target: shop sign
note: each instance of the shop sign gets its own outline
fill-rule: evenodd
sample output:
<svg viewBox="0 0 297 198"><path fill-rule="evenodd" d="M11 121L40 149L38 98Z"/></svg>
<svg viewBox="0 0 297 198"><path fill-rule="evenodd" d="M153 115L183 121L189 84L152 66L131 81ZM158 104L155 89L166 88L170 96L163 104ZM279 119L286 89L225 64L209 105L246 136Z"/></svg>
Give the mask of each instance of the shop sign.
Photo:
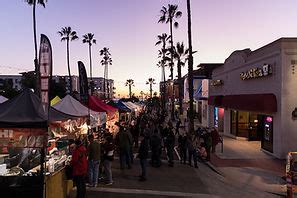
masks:
<svg viewBox="0 0 297 198"><path fill-rule="evenodd" d="M10 128L8 129L4 128L0 128L0 148L7 147L12 147L33 148L42 148L44 145L45 138L47 133L47 129L40 129L20 128Z"/></svg>
<svg viewBox="0 0 297 198"><path fill-rule="evenodd" d="M211 86L219 86L223 85L223 80L212 80L211 82Z"/></svg>
<svg viewBox="0 0 297 198"><path fill-rule="evenodd" d="M268 64L265 64L261 67L263 68L253 68L248 71L244 72L241 72L240 75L241 80L246 80L255 78L264 77L272 74L272 66Z"/></svg>

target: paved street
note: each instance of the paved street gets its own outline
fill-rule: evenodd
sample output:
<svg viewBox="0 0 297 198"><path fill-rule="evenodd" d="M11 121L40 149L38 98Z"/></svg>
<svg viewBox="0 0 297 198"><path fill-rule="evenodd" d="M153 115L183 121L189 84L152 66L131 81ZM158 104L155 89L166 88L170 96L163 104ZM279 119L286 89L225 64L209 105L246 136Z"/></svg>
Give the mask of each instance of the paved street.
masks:
<svg viewBox="0 0 297 198"><path fill-rule="evenodd" d="M163 152L163 165L159 168L148 167L148 180L144 182L138 182L138 176L140 173L140 167L137 158L131 170L120 170L118 158L114 160L113 167L113 174L115 183L111 186L106 186L102 183L96 188L87 188L88 198L103 197L191 197L216 198L214 197L243 198L258 197L262 198L285 197L286 192L285 181L280 177L284 176L284 161L276 159L260 150L260 144L256 142L241 141L226 137L224 137L224 147L222 152L220 143L218 146L216 154L211 154L211 162L205 163L199 163L198 169L182 164L175 160L175 166L171 168L167 166L166 156ZM73 191L70 198L75 196Z"/></svg>
<svg viewBox="0 0 297 198"><path fill-rule="evenodd" d="M280 197L280 196L260 190L255 186L249 184L255 180L250 181L245 178L240 182L236 179L231 177L221 169L223 176L215 172L208 166L200 163L198 169L193 168L186 165L175 163L175 167L170 169L165 162L160 168L156 168L148 167L148 180L145 182L139 182L138 179L140 168L138 164L134 164L132 169L121 171L119 168L118 160L115 160L113 168L114 178L115 184L106 188L103 184L96 188L88 188L88 198L99 197L207 197L213 198L218 197ZM233 175L236 175L236 169Z"/></svg>

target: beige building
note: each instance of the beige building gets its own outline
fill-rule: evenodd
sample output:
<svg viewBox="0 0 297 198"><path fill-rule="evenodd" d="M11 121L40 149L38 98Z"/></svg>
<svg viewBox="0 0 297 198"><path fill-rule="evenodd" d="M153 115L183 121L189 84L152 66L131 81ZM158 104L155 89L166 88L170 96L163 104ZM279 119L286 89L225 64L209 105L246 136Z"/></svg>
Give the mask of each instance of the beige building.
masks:
<svg viewBox="0 0 297 198"><path fill-rule="evenodd" d="M261 145L262 149L279 158L285 158L288 151L297 151L297 110L294 111L297 106L297 75L296 71L297 63L297 38L281 38L254 51L247 49L234 51L225 61L224 65L213 70L212 79L209 85L209 125L217 128L226 135L236 138L240 138L252 141L261 141Z"/></svg>

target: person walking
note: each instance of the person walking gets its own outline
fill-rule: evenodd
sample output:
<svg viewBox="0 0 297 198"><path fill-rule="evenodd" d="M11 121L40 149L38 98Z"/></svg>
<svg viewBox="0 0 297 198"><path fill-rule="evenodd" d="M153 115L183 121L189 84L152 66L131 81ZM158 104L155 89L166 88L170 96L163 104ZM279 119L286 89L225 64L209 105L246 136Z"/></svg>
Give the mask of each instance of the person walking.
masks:
<svg viewBox="0 0 297 198"><path fill-rule="evenodd" d="M141 174L139 180L140 181L146 181L147 179L146 166L147 168L147 161L149 149L149 138L148 136L140 135L140 141L141 141L138 153L138 157L140 160L141 170Z"/></svg>
<svg viewBox="0 0 297 198"><path fill-rule="evenodd" d="M160 158L161 154L161 139L158 133L158 131L159 130L155 129L153 134L150 139L150 144L152 153L151 158L153 168L154 167L159 167L161 166L161 162Z"/></svg>
<svg viewBox="0 0 297 198"><path fill-rule="evenodd" d="M215 153L216 151L216 147L217 145L220 141L220 136L218 132L214 127L211 131L212 145L212 153Z"/></svg>
<svg viewBox="0 0 297 198"><path fill-rule="evenodd" d="M75 147L72 154L72 158L71 163L70 163L73 168L73 181L77 188L77 191L76 198L85 198L86 194L86 187L85 178L87 174L87 151L81 140L77 139L75 142Z"/></svg>
<svg viewBox="0 0 297 198"><path fill-rule="evenodd" d="M186 164L187 156L187 137L185 133L183 135L179 135L178 140L179 147L180 157L180 163Z"/></svg>
<svg viewBox="0 0 297 198"><path fill-rule="evenodd" d="M169 133L166 139L166 145L168 160L168 165L169 167L173 167L174 166L173 157L174 148L175 142L175 136L172 130L170 129L169 128Z"/></svg>
<svg viewBox="0 0 297 198"><path fill-rule="evenodd" d="M132 143L132 136L130 136L126 129L122 126L121 126L119 131L116 137L116 144L119 150L120 160L120 166L122 170L125 169L126 165L129 170L131 167L130 150L130 146Z"/></svg>
<svg viewBox="0 0 297 198"><path fill-rule="evenodd" d="M176 131L175 135L179 136L180 132L179 134L179 130L181 123L181 121L179 117L176 123Z"/></svg>
<svg viewBox="0 0 297 198"><path fill-rule="evenodd" d="M207 131L205 135L204 134L203 138L205 145L205 147L207 155L206 160L209 161L210 161L210 155L212 143L212 140L211 135L209 131Z"/></svg>
<svg viewBox="0 0 297 198"><path fill-rule="evenodd" d="M103 146L103 160L105 176L106 181L106 185L112 185L113 183L112 175L112 171L111 166L112 168L112 162L114 158L114 146L112 142L113 140L112 136L108 136L107 135L106 140Z"/></svg>
<svg viewBox="0 0 297 198"><path fill-rule="evenodd" d="M92 187L97 187L98 182L99 170L100 163L101 153L100 143L94 140L94 136L92 134L88 136L89 144L87 151L88 151L88 170L89 186Z"/></svg>

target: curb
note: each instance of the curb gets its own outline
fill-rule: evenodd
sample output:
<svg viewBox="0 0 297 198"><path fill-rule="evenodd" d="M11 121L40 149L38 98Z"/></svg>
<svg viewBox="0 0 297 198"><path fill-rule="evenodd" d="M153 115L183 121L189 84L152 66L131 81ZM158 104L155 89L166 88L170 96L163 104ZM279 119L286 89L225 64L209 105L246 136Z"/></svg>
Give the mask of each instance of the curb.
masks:
<svg viewBox="0 0 297 198"><path fill-rule="evenodd" d="M224 177L225 177L223 173L220 171L213 165L208 161L202 163L206 164L211 170L212 170L216 173Z"/></svg>

